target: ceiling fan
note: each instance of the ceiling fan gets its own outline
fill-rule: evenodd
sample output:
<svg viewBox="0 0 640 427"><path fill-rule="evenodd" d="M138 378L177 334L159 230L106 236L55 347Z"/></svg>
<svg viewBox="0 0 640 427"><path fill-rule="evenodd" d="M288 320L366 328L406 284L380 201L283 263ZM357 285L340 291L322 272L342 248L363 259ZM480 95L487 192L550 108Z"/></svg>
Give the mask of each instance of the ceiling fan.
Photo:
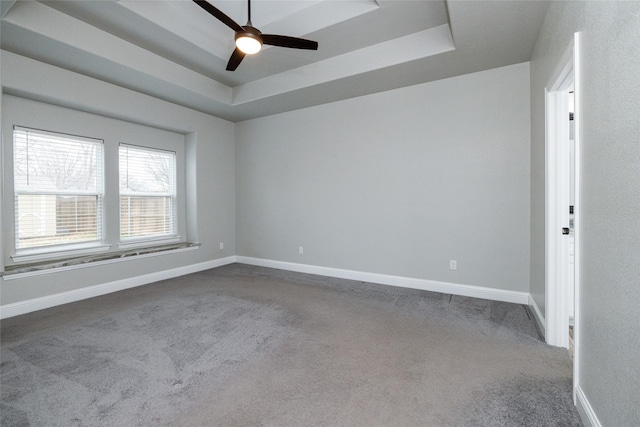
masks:
<svg viewBox="0 0 640 427"><path fill-rule="evenodd" d="M318 43L314 41L288 36L269 34L263 34L251 24L251 0L248 0L248 20L246 26L241 26L217 8L205 0L192 0L206 11L235 31L235 39L236 47L231 56L225 70L232 71L236 69L247 54L253 54L259 52L263 44L291 48L314 50L318 50Z"/></svg>

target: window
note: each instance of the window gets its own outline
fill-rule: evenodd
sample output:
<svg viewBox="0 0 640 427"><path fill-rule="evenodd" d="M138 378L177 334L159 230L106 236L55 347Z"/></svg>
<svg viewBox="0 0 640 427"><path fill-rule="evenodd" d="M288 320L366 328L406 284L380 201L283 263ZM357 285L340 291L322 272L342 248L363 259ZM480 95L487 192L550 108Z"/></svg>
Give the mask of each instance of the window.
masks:
<svg viewBox="0 0 640 427"><path fill-rule="evenodd" d="M13 134L14 148L14 172L15 246L16 250L64 245L85 244L89 242L101 242L102 236L103 168L103 142L99 140L24 128L15 126Z"/></svg>
<svg viewBox="0 0 640 427"><path fill-rule="evenodd" d="M129 259L133 256L164 251L170 248L187 247L186 158L185 134L6 95L3 99L2 112L4 125L0 130L3 143L1 192L3 196L0 204L2 224L0 255L4 272L50 265L91 264L94 260L113 259Z"/></svg>
<svg viewBox="0 0 640 427"><path fill-rule="evenodd" d="M119 148L120 225L120 238L123 242L142 239L172 237L176 235L176 156L174 152L121 144Z"/></svg>

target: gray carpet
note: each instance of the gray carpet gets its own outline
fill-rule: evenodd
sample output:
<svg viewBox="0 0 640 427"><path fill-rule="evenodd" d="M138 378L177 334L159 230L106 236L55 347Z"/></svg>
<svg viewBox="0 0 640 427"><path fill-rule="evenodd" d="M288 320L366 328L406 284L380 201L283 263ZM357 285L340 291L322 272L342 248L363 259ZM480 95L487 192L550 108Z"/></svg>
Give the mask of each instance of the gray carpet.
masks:
<svg viewBox="0 0 640 427"><path fill-rule="evenodd" d="M1 324L1 426L581 426L571 399L571 363L566 350L545 346L524 306L280 271L236 264L5 320Z"/></svg>

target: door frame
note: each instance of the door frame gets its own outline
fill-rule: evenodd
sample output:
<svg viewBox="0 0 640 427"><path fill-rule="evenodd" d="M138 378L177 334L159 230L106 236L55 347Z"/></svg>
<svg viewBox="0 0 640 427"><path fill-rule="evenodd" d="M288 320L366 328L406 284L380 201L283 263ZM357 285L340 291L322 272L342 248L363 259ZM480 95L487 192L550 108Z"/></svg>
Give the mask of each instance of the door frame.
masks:
<svg viewBox="0 0 640 427"><path fill-rule="evenodd" d="M556 70L545 89L545 200L546 204L545 239L545 339L548 344L567 348L569 344L569 319L567 282L568 278L568 237L561 234L562 227L569 227L568 201L569 197L569 137L568 90L573 84L575 103L574 117L575 165L575 186L574 215L575 250L574 266L575 272L574 311L574 401L579 369L580 315L579 292L580 286L580 186L580 93L579 32L575 34L559 62Z"/></svg>

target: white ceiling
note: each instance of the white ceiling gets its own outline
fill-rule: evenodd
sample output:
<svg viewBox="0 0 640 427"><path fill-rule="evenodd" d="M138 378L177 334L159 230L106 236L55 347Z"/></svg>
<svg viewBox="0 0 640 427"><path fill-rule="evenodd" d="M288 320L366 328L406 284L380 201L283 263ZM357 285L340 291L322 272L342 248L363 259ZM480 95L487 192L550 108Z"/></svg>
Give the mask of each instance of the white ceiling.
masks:
<svg viewBox="0 0 640 427"><path fill-rule="evenodd" d="M238 121L517 63L529 60L547 8L547 1L366 0L252 0L252 23L264 33L280 34L311 39L320 43L317 51L267 47L256 55L246 57L235 72L226 71L225 67L233 48L234 32L190 0L104 0L64 1L2 0L1 43L2 49L55 65L233 121ZM209 1L242 26L247 20L246 2L242 0Z"/></svg>

